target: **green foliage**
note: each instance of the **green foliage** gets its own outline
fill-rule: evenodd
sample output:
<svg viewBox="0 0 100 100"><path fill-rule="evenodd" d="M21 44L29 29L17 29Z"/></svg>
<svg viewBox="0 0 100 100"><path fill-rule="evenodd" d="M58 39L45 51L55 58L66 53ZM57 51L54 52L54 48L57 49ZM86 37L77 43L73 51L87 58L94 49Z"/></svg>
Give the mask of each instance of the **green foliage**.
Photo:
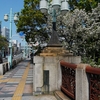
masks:
<svg viewBox="0 0 100 100"><path fill-rule="evenodd" d="M98 62L97 64L100 65L100 59L99 57Z"/></svg>
<svg viewBox="0 0 100 100"><path fill-rule="evenodd" d="M97 7L97 6L100 1L100 0L69 0L70 7L74 8L78 7L77 8L81 9L85 9L86 12L92 12L92 9L96 7Z"/></svg>
<svg viewBox="0 0 100 100"><path fill-rule="evenodd" d="M93 61L95 60L88 57L82 57L82 63L90 64L90 65L94 67L97 66L95 61Z"/></svg>
<svg viewBox="0 0 100 100"><path fill-rule="evenodd" d="M100 55L100 15L99 17L100 11L100 4L99 2L97 7L93 9L91 13L87 13L86 11L81 9L82 8L73 10L73 12L69 12L64 16L62 21L63 25L66 25L61 29L63 30L61 35L63 35L60 37L63 37L62 41L66 42L65 45L65 46L67 50L71 50L72 51L74 55L81 56L84 63L87 63L92 65L93 66L99 66L100 64L100 59L99 61ZM86 58L83 58L84 57Z"/></svg>
<svg viewBox="0 0 100 100"><path fill-rule="evenodd" d="M2 47L5 47L7 50L8 44L6 38L1 36L0 34L0 49L1 51Z"/></svg>
<svg viewBox="0 0 100 100"><path fill-rule="evenodd" d="M91 65L93 67L95 67L100 68L100 58L98 58L98 62L95 61L95 59L92 59L88 57L82 57L82 63L85 63Z"/></svg>
<svg viewBox="0 0 100 100"><path fill-rule="evenodd" d="M46 23L46 17L40 12L39 8L39 4L40 0L24 0L24 7L21 11L20 13L19 11L19 20L16 25L17 25L17 32L23 31L25 34L25 38L28 43L29 39L30 37L34 43L35 42L35 38L38 38L38 40L46 40L48 39L48 35L45 28L44 27Z"/></svg>

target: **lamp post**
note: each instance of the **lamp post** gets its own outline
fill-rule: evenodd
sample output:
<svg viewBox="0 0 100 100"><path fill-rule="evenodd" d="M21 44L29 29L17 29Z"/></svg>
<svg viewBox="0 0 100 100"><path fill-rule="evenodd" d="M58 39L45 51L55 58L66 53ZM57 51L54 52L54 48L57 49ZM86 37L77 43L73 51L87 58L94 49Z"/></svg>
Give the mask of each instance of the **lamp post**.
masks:
<svg viewBox="0 0 100 100"><path fill-rule="evenodd" d="M7 21L8 21L9 18L10 22L10 28L9 41L9 52L8 61L10 65L10 69L12 69L12 17L13 13L12 12L12 7L10 10L10 16L7 14L4 15L4 20ZM17 22L18 20L18 16L15 12L14 16L13 20L14 18L14 22Z"/></svg>
<svg viewBox="0 0 100 100"><path fill-rule="evenodd" d="M5 56L4 55L5 47L2 47L2 55L3 59Z"/></svg>
<svg viewBox="0 0 100 100"><path fill-rule="evenodd" d="M65 14L68 10L69 12L69 7L68 0L53 0L51 1L53 2L49 2L52 0L42 0L40 2L40 9L42 13L46 14L47 13L51 15L52 17L52 21L53 27L52 25L53 34L51 36L51 40L53 45L55 43L56 44L58 40L58 39L57 35L55 31L56 31L56 19L59 14L60 16L60 13Z"/></svg>

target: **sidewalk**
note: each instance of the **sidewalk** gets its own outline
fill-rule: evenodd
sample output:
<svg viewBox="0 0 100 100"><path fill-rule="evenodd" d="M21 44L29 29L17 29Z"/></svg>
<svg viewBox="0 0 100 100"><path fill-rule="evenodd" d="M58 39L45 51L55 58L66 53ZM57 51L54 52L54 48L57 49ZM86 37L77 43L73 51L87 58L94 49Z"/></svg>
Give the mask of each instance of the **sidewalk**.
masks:
<svg viewBox="0 0 100 100"><path fill-rule="evenodd" d="M31 65L29 60L26 60L21 62L16 66L18 67L16 67L10 71L8 71L5 75L1 76L0 77L0 100L58 100L52 95L47 95L33 96L33 65L32 63Z"/></svg>

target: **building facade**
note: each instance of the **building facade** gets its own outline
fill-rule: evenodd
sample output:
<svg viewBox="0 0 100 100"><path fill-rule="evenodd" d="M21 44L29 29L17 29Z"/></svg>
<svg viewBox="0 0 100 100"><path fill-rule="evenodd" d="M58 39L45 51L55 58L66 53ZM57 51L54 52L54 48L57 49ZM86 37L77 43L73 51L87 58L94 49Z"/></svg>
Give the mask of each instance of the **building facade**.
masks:
<svg viewBox="0 0 100 100"><path fill-rule="evenodd" d="M9 37L10 31L7 27L3 27L2 30L2 31L1 35L4 36L9 42Z"/></svg>
<svg viewBox="0 0 100 100"><path fill-rule="evenodd" d="M18 40L12 40L13 53L15 55L20 53L21 51L21 43L18 42Z"/></svg>

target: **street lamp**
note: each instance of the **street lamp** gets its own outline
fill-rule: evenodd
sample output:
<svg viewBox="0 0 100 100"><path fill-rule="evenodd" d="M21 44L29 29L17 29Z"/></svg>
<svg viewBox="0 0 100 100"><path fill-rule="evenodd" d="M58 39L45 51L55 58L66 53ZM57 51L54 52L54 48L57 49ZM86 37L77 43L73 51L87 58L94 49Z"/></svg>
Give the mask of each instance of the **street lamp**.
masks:
<svg viewBox="0 0 100 100"><path fill-rule="evenodd" d="M49 2L52 0L42 0L40 2L40 9L42 13L46 14L47 13L51 15L52 16L52 20L53 26L52 25L53 33L51 36L51 40L53 45L55 43L56 44L58 40L58 39L57 35L55 31L56 31L56 19L59 14L60 16L60 12L61 14L65 14L68 10L69 12L69 7L68 0L53 0L51 1L53 2Z"/></svg>
<svg viewBox="0 0 100 100"><path fill-rule="evenodd" d="M5 57L4 53L5 51L5 47L2 47L2 57Z"/></svg>
<svg viewBox="0 0 100 100"><path fill-rule="evenodd" d="M10 28L9 41L9 52L8 61L10 64L10 68L12 68L12 17L13 13L12 12L12 7L10 10L10 16L7 14L4 15L4 20L7 21L8 21L9 18L10 22ZM13 21L14 19L14 22L17 22L18 20L18 16L16 12L14 15Z"/></svg>

